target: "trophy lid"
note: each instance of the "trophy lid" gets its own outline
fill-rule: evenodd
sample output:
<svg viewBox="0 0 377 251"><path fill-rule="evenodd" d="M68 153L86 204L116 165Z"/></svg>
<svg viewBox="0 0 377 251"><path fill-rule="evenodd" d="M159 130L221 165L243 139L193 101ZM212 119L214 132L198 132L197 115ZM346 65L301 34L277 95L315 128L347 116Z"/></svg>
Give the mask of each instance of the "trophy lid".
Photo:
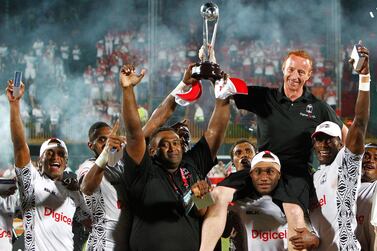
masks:
<svg viewBox="0 0 377 251"><path fill-rule="evenodd" d="M219 10L218 6L214 3L210 2L203 4L200 9L202 17L207 20L210 21L214 21L218 19L219 15Z"/></svg>

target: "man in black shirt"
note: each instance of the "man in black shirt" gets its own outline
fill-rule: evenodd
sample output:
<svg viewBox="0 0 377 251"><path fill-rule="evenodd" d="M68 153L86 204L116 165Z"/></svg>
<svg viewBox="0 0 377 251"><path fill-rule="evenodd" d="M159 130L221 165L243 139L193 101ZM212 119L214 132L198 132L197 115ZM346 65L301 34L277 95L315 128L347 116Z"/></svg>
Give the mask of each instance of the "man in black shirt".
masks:
<svg viewBox="0 0 377 251"><path fill-rule="evenodd" d="M333 109L325 103L315 98L305 86L311 76L313 60L305 51L298 50L289 52L283 64L282 69L284 76L284 82L282 87L278 89L256 86L248 86L248 95L233 95L237 108L251 111L257 115L257 142L259 151L270 150L278 156L281 162L281 179L273 197L277 201L281 203L287 218L289 230L288 229L289 238L295 234L294 229L305 227L304 213L306 213L309 205L309 193L313 186L309 170L311 159L312 142L311 135L319 124L325 121L332 121L338 124L342 129L343 138L346 138L347 129L336 115Z"/></svg>
<svg viewBox="0 0 377 251"><path fill-rule="evenodd" d="M188 250L193 251L199 249L201 219L189 199L194 183L205 178L207 173L216 163L216 153L222 142L230 114L228 99L216 100L215 110L203 137L188 152L184 153L180 138L171 128L162 128L151 136L148 150L141 127L137 111L137 107L133 90L133 86L139 83L143 76L143 71L141 75L136 74L133 67L128 65L123 67L119 77L123 90L123 112L127 115L124 119L127 138L126 152L123 159L124 165L124 176L129 194L134 218L130 240L131 250ZM191 76L192 63L187 70ZM195 80L190 78L187 84Z"/></svg>

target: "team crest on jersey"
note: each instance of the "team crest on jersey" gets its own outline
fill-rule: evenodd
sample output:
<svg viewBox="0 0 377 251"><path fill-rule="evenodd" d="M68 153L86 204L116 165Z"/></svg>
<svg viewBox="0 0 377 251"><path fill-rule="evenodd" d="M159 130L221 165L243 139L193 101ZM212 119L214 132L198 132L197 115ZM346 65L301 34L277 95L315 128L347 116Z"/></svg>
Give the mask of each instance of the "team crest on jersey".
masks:
<svg viewBox="0 0 377 251"><path fill-rule="evenodd" d="M305 109L305 114L304 112L300 112L300 115L304 117L307 117L311 119L315 119L316 117L317 116L313 115L313 106L312 104L308 104Z"/></svg>
<svg viewBox="0 0 377 251"><path fill-rule="evenodd" d="M322 175L320 182L320 184L324 184L327 180L327 173L324 173L324 175Z"/></svg>

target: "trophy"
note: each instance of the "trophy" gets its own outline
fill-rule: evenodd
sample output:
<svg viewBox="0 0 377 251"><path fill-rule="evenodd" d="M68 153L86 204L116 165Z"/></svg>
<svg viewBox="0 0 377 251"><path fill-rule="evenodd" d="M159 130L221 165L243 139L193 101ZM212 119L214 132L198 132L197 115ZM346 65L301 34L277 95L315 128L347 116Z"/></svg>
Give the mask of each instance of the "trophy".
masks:
<svg viewBox="0 0 377 251"><path fill-rule="evenodd" d="M210 2L202 5L200 9L203 20L203 45L204 51L202 59L201 57L201 62L197 63L192 70L192 77L198 79L198 80L203 79L217 80L221 79L221 70L218 64L210 61L210 53L208 48L209 44L213 50L214 48L219 17L219 7L214 3ZM212 35L211 41L209 41L209 22L215 22Z"/></svg>
<svg viewBox="0 0 377 251"><path fill-rule="evenodd" d="M362 44L361 46L362 41L360 40L358 44L355 44L352 51L351 56L350 56L353 61L352 62L353 67L356 72L359 72L361 69L364 63L366 58L363 54L358 52L358 48L362 47Z"/></svg>

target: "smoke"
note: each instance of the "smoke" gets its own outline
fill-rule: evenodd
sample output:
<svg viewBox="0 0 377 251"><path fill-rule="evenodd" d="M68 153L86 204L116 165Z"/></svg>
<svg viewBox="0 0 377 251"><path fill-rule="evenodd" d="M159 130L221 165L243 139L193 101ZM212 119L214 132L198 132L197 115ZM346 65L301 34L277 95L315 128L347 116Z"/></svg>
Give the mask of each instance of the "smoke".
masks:
<svg viewBox="0 0 377 251"><path fill-rule="evenodd" d="M0 97L0 112L2 116L2 122L0 125L1 136L0 139L0 143L2 150L0 161L0 173L14 164L13 157L14 159L13 148L13 144L11 140L10 123L10 116L9 103L5 94L1 94ZM27 113L29 109L30 109L26 103L22 101L21 104L21 114L27 122ZM27 138L29 134L29 131L26 128L25 132Z"/></svg>
<svg viewBox="0 0 377 251"><path fill-rule="evenodd" d="M136 31L145 32L147 41L152 33L147 26L151 20L148 14L150 7L147 0L101 0L64 1L54 0L38 1L38 4L17 0L10 3L9 18L6 24L4 3L0 11L2 24L9 25L0 35L0 40L15 46L24 53L30 50L33 42L39 37L46 43L51 39L60 45L63 41L67 41L71 48L76 44L80 45L85 64L96 65L95 44L109 31ZM334 1L323 0L309 1L288 0L284 1L272 0L268 1L248 0L215 0L221 10L216 44L217 50L231 39L240 39L261 40L266 42L279 41L286 46L292 41L302 45L316 42L320 39L326 42L326 37L333 36L334 29L333 8ZM88 100L90 91L88 86L84 84L81 75L83 70L76 75L70 76L65 82L69 95L65 95L56 88L56 84L47 82L38 75L36 80L42 87L38 92L41 106L48 112L55 106L64 107L65 114L61 114L61 131L63 139L76 142L86 142L88 127L100 118L91 114ZM205 1L201 0L183 1L156 1L155 41L148 41L154 46L168 50L169 57L175 57L179 50L184 50L188 41L193 41L199 47L202 42L202 18L199 11L201 6ZM377 4L372 1L362 0L358 1L339 1L343 35L343 40L347 42L350 38L373 41L370 34L376 34L376 18L372 19L369 13L371 10L377 16ZM0 136L5 149L10 149L9 138ZM11 153L7 154L2 151L2 159L5 163L11 160ZM6 120L2 125L3 132L9 132L9 124ZM149 81L153 81L157 72L148 72ZM171 90L169 85L160 91L165 95ZM137 87L140 93L148 91L145 87ZM149 48L141 57L148 58ZM143 60L141 67L148 67L147 62ZM1 109L7 107L2 100ZM10 117L1 112L5 119ZM142 86L148 86L147 82Z"/></svg>

